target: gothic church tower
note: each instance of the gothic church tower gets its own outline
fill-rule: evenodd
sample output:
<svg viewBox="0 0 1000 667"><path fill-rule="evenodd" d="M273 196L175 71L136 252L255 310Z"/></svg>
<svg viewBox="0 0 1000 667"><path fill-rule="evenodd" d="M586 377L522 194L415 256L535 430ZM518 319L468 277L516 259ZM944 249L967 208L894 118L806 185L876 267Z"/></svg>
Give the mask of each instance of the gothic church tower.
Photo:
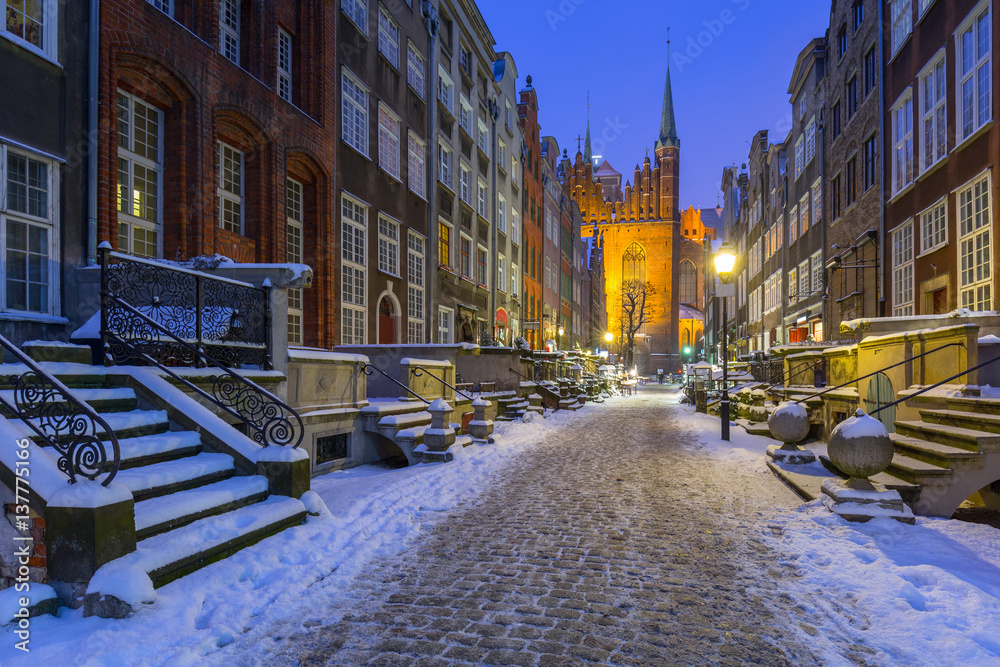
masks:
<svg viewBox="0 0 1000 667"><path fill-rule="evenodd" d="M668 62L661 118L660 133L655 145L655 150L660 176L659 219L676 223L680 222L679 202L680 150L680 141L677 133L673 106L669 62L669 57Z"/></svg>

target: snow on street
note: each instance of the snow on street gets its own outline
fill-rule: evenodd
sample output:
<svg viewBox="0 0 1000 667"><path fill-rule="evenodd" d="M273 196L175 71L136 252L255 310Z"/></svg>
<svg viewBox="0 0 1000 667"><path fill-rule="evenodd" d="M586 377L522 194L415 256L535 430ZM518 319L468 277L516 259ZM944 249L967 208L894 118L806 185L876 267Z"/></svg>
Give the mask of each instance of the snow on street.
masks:
<svg viewBox="0 0 1000 667"><path fill-rule="evenodd" d="M636 395L526 424L500 424L498 444L461 449L453 463L391 471L369 466L315 478L309 505L321 511L306 522L158 590L158 601L124 621L84 618L80 610L32 619L32 654L17 652L10 626L0 631L0 664L186 665L385 664L720 664L761 661L770 664L986 665L1000 662L1000 548L993 527L920 517L915 527L884 520L851 525L814 503L804 505L766 469L762 452L771 441L734 428L732 444L719 441L719 419L695 414L668 388L647 387Z"/></svg>

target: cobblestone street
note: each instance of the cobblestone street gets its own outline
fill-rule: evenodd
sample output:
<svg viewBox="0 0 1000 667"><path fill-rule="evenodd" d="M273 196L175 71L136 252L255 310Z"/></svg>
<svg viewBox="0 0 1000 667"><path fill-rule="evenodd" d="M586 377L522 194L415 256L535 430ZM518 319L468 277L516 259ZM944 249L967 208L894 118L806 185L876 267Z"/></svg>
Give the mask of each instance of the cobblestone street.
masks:
<svg viewBox="0 0 1000 667"><path fill-rule="evenodd" d="M797 622L769 581L784 575L772 568L773 557L760 540L773 510L798 504L795 496L760 466L725 461L697 451L697 438L685 424L683 409L668 401L670 390L653 385L636 396L589 408L556 437L542 441L505 469L476 501L444 518L420 541L359 579L347 604L328 610L309 609L327 621L261 643L260 659L274 664L335 665L425 665L448 664L551 665L591 663L633 665L811 664L819 660L794 639Z"/></svg>

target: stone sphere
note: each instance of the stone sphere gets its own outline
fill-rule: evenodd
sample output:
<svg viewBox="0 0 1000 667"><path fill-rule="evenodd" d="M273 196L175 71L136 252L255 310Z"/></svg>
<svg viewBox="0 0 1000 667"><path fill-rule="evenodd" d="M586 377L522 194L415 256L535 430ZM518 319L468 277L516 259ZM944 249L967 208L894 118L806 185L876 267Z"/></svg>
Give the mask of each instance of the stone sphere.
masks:
<svg viewBox="0 0 1000 667"><path fill-rule="evenodd" d="M855 415L841 423L833 430L828 443L828 456L837 468L852 477L866 478L886 470L892 461L894 448L888 432L882 423L859 409Z"/></svg>
<svg viewBox="0 0 1000 667"><path fill-rule="evenodd" d="M782 401L768 419L768 425L773 438L787 444L798 443L808 435L810 428L808 413L804 406L795 402Z"/></svg>

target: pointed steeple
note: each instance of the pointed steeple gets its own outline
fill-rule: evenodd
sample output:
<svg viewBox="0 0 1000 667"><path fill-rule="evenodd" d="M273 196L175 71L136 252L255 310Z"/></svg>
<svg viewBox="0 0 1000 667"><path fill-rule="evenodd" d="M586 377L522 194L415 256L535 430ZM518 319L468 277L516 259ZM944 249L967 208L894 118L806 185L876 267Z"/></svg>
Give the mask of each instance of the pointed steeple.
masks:
<svg viewBox="0 0 1000 667"><path fill-rule="evenodd" d="M676 128L672 98L672 93L669 64L669 46L670 42L668 37L667 45L668 45L667 51L668 59L663 104L661 115L661 124L659 137L655 146L658 149L664 146L680 147L680 143Z"/></svg>
<svg viewBox="0 0 1000 667"><path fill-rule="evenodd" d="M587 125L584 152L584 162L593 165L593 160L591 139L590 118L590 110L589 93L588 91L587 114Z"/></svg>

